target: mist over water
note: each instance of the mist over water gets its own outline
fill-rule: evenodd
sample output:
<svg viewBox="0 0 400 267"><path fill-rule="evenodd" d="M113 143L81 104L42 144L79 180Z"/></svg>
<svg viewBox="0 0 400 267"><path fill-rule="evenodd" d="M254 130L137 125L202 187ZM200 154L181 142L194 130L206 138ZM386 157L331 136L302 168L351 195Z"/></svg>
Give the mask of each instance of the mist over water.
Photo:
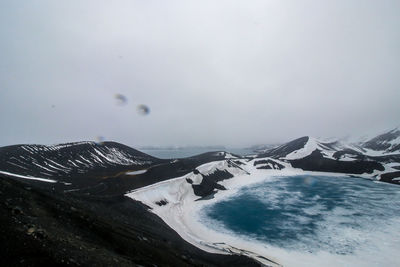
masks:
<svg viewBox="0 0 400 267"><path fill-rule="evenodd" d="M367 257L373 258L372 266L379 264L383 266L395 266L393 262L398 257L392 252L400 250L400 235L396 229L400 222L400 187L388 184L378 183L358 178L299 175L300 176L280 177L258 184L245 187L236 194L228 199L206 206L202 209L200 217L203 223L227 233L236 235L243 239L256 241L270 247L282 249L286 251L311 255L325 253L332 255L347 257L356 256L356 265L358 260L363 261ZM355 266L348 260L349 266Z"/></svg>

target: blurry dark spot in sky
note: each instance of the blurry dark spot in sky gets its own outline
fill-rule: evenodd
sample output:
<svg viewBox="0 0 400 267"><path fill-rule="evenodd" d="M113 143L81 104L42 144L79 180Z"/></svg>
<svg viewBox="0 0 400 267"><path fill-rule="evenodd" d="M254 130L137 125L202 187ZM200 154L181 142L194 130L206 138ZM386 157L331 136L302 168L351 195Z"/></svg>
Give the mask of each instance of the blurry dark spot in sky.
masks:
<svg viewBox="0 0 400 267"><path fill-rule="evenodd" d="M118 105L125 105L127 103L127 99L124 95L120 94L115 94L114 98L116 99Z"/></svg>
<svg viewBox="0 0 400 267"><path fill-rule="evenodd" d="M148 115L150 112L150 108L148 106L141 104L142 105L138 105L137 110L140 115Z"/></svg>
<svg viewBox="0 0 400 267"><path fill-rule="evenodd" d="M51 104L51 108L55 108L55 107L54 103L52 106Z"/></svg>

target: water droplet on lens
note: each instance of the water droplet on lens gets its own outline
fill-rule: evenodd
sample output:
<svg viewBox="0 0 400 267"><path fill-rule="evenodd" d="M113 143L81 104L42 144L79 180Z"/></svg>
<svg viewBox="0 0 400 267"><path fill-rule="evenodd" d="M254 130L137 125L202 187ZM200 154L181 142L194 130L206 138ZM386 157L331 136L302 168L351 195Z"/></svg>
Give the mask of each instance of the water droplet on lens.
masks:
<svg viewBox="0 0 400 267"><path fill-rule="evenodd" d="M150 108L148 106L141 104L142 105L138 105L137 110L140 115L148 115L150 112Z"/></svg>
<svg viewBox="0 0 400 267"><path fill-rule="evenodd" d="M117 101L117 104L120 105L125 105L127 103L127 99L124 95L120 94L115 94L115 96L114 96Z"/></svg>

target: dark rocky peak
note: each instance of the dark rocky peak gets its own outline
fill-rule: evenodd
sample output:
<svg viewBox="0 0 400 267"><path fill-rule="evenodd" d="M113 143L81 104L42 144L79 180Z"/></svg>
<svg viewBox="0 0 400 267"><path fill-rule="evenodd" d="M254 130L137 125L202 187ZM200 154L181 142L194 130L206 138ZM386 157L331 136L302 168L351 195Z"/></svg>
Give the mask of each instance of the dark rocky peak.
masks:
<svg viewBox="0 0 400 267"><path fill-rule="evenodd" d="M362 146L364 148L373 150L378 151L384 151L387 153L396 152L400 152L400 128L396 128L389 131L379 135L363 143Z"/></svg>
<svg viewBox="0 0 400 267"><path fill-rule="evenodd" d="M78 142L47 146L45 145L17 145L2 147L0 149L0 171L21 175L28 175L34 177L58 177L79 176L89 174L94 174L99 175L102 171L113 172L120 170L141 168L152 165L160 160L127 146L114 142L105 142L101 143L89 142Z"/></svg>
<svg viewBox="0 0 400 267"><path fill-rule="evenodd" d="M308 136L304 136L304 137L299 138L282 145L279 146L275 148L270 149L256 156L260 158L264 157L268 157L279 158L284 157L293 152L300 149L304 148L304 147L307 143L309 141L309 137Z"/></svg>

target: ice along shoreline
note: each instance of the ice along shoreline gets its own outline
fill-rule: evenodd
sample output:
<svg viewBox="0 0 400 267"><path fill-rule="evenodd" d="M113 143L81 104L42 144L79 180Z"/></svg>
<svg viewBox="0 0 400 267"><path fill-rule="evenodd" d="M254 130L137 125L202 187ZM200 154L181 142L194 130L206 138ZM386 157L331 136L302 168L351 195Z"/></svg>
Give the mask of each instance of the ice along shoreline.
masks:
<svg viewBox="0 0 400 267"><path fill-rule="evenodd" d="M198 201L199 197L193 193L192 184L187 182L188 179L192 180L194 185L201 182L202 176L192 172L183 176L144 187L133 191L127 194L127 196L143 203L152 208L152 212L156 214L173 229L184 239L188 242L208 252L215 253L232 254L239 254L248 256L268 266L281 266L281 258L275 258L274 255L282 255L282 251L279 251L262 243L258 243L253 240L248 240L224 233L218 232L201 223L198 216L198 212L207 205L211 205L216 202L227 198L236 194L242 187L276 178L282 176L305 175L317 175L337 177L353 177L349 174L304 171L300 169L292 168L289 164L285 164L285 169L281 170L262 170L258 169L247 162L241 166L242 170L233 167L225 160L213 162L202 165L197 168L201 174L208 174L217 170L228 171L232 173L235 177L218 182L228 190L219 190L211 199ZM366 178L371 179L371 175L360 175L361 178Z"/></svg>

